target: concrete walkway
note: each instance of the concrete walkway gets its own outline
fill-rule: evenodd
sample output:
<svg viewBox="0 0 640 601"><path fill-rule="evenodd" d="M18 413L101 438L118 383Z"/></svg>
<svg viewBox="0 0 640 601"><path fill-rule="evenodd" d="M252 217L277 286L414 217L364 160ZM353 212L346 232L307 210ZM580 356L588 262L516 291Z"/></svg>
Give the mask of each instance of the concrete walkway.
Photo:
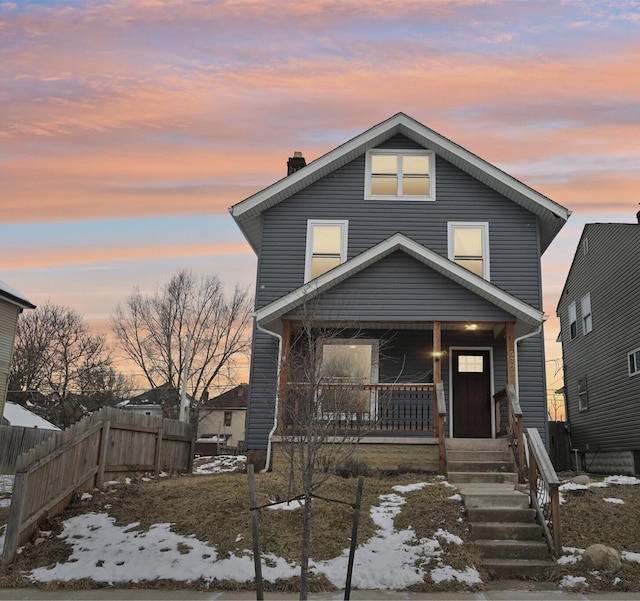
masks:
<svg viewBox="0 0 640 601"><path fill-rule="evenodd" d="M421 593L355 590L350 594L353 601L384 601L420 600L429 601L604 601L634 601L640 599L640 592L626 593L572 593L559 590L554 584L536 583L536 590L530 590L532 583L506 582L486 591L471 593ZM89 601L108 600L157 600L230 601L255 600L255 594L249 591L235 592L203 592L180 590L119 589L81 590L66 590L48 591L40 589L0 589L0 601L28 600L39 601L85 600ZM340 601L345 597L342 591L327 593L318 593L310 594L309 599L317 601ZM298 600L298 593L265 593L265 600Z"/></svg>

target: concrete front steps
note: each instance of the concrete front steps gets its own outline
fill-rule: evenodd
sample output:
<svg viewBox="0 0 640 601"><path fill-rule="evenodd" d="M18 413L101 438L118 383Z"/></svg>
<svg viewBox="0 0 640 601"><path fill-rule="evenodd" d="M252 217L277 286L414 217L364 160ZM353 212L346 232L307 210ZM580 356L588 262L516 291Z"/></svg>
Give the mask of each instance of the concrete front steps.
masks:
<svg viewBox="0 0 640 601"><path fill-rule="evenodd" d="M471 534L483 556L481 568L488 572L491 579L543 578L554 566L540 527L535 520L535 511L529 507L529 497L516 489L517 475L512 452L506 439L447 439L447 455L448 481L458 488L463 499Z"/></svg>

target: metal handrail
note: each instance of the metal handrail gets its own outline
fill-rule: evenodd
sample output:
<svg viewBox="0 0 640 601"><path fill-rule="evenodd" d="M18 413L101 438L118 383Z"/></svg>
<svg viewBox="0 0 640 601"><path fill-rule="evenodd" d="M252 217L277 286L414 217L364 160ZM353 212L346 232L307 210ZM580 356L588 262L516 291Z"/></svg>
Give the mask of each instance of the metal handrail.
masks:
<svg viewBox="0 0 640 601"><path fill-rule="evenodd" d="M533 508L535 509L549 547L559 557L562 553L562 544L559 495L559 480L539 433L536 428L527 428L527 435L529 446L529 480L530 496Z"/></svg>

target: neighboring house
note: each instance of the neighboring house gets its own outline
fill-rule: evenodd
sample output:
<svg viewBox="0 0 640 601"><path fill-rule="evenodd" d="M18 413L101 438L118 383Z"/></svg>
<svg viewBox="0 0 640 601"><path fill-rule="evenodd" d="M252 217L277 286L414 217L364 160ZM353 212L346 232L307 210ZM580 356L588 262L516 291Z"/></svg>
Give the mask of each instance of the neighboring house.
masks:
<svg viewBox="0 0 640 601"><path fill-rule="evenodd" d="M592 472L640 474L640 212L637 223L595 223L585 225L557 307L557 313L560 319L566 405L572 447L579 452L585 469Z"/></svg>
<svg viewBox="0 0 640 601"><path fill-rule="evenodd" d="M35 305L31 303L19 292L0 280L0 416L2 416L7 393L9 377L17 326L18 316L25 309L35 309Z"/></svg>
<svg viewBox="0 0 640 601"><path fill-rule="evenodd" d="M198 432L198 437L203 438L216 436L225 440L228 446L237 447L245 442L245 421L247 410L247 401L249 388L248 384L241 384L218 396L202 402L199 409Z"/></svg>
<svg viewBox="0 0 640 601"><path fill-rule="evenodd" d="M149 414L172 419L178 419L180 410L180 391L174 386L169 383L165 383L164 385L157 387L131 398L128 403L125 402L120 404L120 408L129 409ZM195 400L187 394L187 399L190 404L192 409L196 406Z"/></svg>
<svg viewBox="0 0 640 601"><path fill-rule="evenodd" d="M11 402L6 402L2 419L2 425L16 426L28 428L36 428L48 430L60 431L60 428L43 418L30 411L21 405Z"/></svg>
<svg viewBox="0 0 640 601"><path fill-rule="evenodd" d="M369 407L362 407L362 419L375 421L379 439L399 441L418 436L427 441L434 432L434 383L443 382L448 406L447 437L495 437L496 425L491 396L509 383L518 388L526 427L537 427L545 440L547 423L540 257L570 216L568 210L401 112L306 165L299 152L289 160L287 177L231 207L230 212L258 257L258 266L246 446L257 457L267 460L274 433L286 427L277 402L279 366L308 306L312 306L313 321L319 326L348 322L360 336L323 342L322 359L333 357L340 366L339 378L346 383L367 381L372 392ZM386 388L395 388L388 419L380 420L375 393Z"/></svg>

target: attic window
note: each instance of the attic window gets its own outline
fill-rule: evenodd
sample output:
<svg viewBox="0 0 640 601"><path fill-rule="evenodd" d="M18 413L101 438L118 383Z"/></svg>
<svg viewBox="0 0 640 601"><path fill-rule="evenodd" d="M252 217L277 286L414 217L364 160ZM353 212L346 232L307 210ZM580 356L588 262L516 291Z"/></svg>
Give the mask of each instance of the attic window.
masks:
<svg viewBox="0 0 640 601"><path fill-rule="evenodd" d="M366 159L366 176L365 199L392 200L398 199L411 200L434 200L434 176L433 172L435 159L432 152L425 150L381 150L377 149L368 151Z"/></svg>

